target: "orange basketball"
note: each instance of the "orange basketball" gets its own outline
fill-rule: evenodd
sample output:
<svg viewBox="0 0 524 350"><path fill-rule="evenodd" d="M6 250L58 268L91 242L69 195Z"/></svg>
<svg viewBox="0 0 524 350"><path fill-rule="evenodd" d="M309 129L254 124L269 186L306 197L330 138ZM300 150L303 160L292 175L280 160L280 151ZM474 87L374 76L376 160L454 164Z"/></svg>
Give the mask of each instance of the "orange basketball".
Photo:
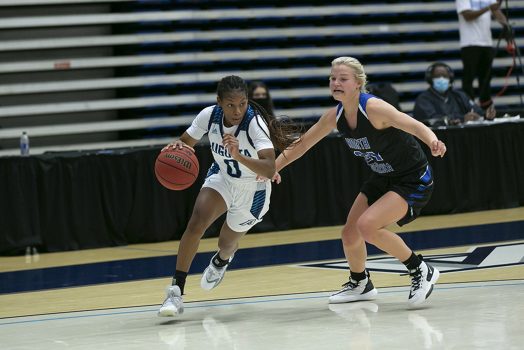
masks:
<svg viewBox="0 0 524 350"><path fill-rule="evenodd" d="M199 163L195 153L188 148L184 147L180 150L179 148L162 152L158 155L155 164L155 174L158 181L165 187L171 190L183 190L191 186L195 181L199 172Z"/></svg>

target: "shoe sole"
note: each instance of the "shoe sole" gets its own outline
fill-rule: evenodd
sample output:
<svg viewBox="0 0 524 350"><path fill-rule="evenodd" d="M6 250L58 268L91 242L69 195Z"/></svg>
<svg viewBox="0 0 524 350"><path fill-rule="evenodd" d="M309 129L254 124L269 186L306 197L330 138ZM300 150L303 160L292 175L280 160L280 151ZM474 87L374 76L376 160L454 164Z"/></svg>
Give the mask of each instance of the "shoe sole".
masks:
<svg viewBox="0 0 524 350"><path fill-rule="evenodd" d="M336 299L332 297L329 298L329 303L332 304L348 303L350 302L363 301L374 300L379 292L375 289L373 289L368 292L364 294L361 294L357 296L349 296L346 298L341 297Z"/></svg>
<svg viewBox="0 0 524 350"><path fill-rule="evenodd" d="M183 310L182 310L179 312L178 312L175 310L161 310L156 314L160 317L173 317L175 316L183 313Z"/></svg>

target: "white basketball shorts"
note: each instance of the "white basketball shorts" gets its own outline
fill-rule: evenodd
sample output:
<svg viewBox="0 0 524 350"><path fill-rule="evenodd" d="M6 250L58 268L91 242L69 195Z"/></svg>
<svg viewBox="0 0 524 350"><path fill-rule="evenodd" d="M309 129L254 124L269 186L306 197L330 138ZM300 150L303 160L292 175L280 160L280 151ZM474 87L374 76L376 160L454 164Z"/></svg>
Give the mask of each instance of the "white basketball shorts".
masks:
<svg viewBox="0 0 524 350"><path fill-rule="evenodd" d="M269 209L271 190L271 181L234 184L224 178L220 172L217 173L209 176L205 181L202 187L207 187L216 190L223 198L228 208L227 213L226 222L231 229L236 232L246 232L259 222L261 222L264 215Z"/></svg>

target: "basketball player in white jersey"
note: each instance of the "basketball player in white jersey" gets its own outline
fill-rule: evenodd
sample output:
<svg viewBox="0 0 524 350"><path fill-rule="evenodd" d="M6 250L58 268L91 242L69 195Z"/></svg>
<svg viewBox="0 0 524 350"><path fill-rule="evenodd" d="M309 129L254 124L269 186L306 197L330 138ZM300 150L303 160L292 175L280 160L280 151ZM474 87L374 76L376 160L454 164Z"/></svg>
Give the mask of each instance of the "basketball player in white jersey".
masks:
<svg viewBox="0 0 524 350"><path fill-rule="evenodd" d="M201 190L196 200L192 215L180 241L176 264L176 269L171 286L167 289L167 296L159 311L159 316L172 316L183 313L183 299L185 281L191 264L196 254L200 240L207 228L223 214L227 212L226 219L219 234L218 251L212 258L201 279L201 287L209 291L217 286L223 279L226 269L238 247L238 240L251 228L260 221L268 210L271 191L271 181L257 181L257 174L270 179L275 172L275 147L282 150L289 146L293 141L288 135L293 135L298 129L294 125L281 123L257 104L248 100L248 89L246 84L239 76L226 76L219 82L217 90L217 104L203 109L197 116L191 125L178 140L168 145L164 149L187 147L192 148L207 133L215 162L209 170Z"/></svg>

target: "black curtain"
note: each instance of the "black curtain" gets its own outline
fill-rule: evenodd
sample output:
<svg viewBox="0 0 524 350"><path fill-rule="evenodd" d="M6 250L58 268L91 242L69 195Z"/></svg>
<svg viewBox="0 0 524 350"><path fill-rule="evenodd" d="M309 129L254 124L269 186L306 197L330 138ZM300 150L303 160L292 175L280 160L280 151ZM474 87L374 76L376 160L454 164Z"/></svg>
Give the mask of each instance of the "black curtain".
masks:
<svg viewBox="0 0 524 350"><path fill-rule="evenodd" d="M195 185L185 191L171 191L162 187L155 179L153 166L160 147L119 150L113 152L91 153L79 152L46 154L41 156L0 158L0 171L3 180L0 184L0 254L14 254L22 252L26 246L38 246L41 251L61 251L180 239L191 213L196 197L212 159L209 147L203 144L195 148L200 164L200 173ZM436 130L437 135L447 144L448 152L444 158L431 157L428 149L424 146L434 170L436 187L432 198L421 215L443 214L524 206L524 123L502 123L485 126ZM251 232L258 232L343 224L350 207L369 171L362 161L351 156L341 138L334 135L321 141L303 157L283 170L281 185L273 184L271 207L263 222L257 225ZM206 236L216 236L221 224L220 220L206 232Z"/></svg>

